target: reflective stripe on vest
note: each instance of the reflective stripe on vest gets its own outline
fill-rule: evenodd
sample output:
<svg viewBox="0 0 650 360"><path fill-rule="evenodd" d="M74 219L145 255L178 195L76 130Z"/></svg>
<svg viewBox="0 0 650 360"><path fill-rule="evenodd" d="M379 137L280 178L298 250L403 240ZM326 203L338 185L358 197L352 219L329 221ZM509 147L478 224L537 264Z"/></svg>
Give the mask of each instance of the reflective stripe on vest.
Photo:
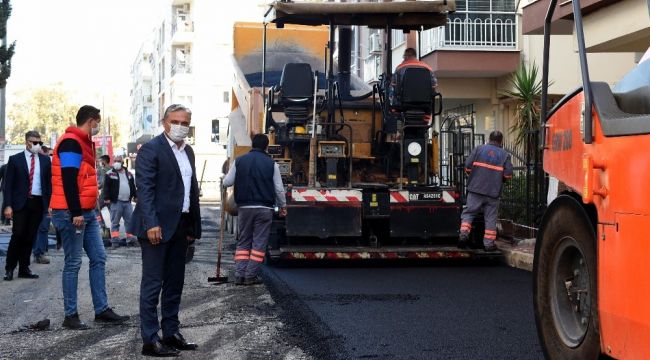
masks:
<svg viewBox="0 0 650 360"><path fill-rule="evenodd" d="M472 165L474 166L478 166L493 170L500 171L502 172L504 169L503 167L489 164L487 163L479 162L475 161Z"/></svg>

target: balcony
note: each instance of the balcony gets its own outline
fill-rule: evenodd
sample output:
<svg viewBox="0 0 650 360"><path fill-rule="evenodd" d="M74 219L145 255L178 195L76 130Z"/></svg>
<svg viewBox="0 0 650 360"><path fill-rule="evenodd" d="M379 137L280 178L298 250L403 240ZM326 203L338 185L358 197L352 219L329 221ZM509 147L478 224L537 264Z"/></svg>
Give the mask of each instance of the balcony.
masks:
<svg viewBox="0 0 650 360"><path fill-rule="evenodd" d="M193 21L185 19L177 19L177 21L173 22L171 27L172 35L172 45L178 45L189 44L193 42L194 38L194 25Z"/></svg>
<svg viewBox="0 0 650 360"><path fill-rule="evenodd" d="M178 32L185 32L190 33L194 32L194 25L193 21L181 18L182 19L177 19L177 21L172 24L172 36L173 36Z"/></svg>
<svg viewBox="0 0 650 360"><path fill-rule="evenodd" d="M582 10L586 47L588 52L644 52L648 47L648 37L650 37L650 3L646 0L581 0L580 5ZM546 0L536 0L523 8L523 34L530 35L543 33L544 20L550 1ZM574 34L572 2L568 1L557 4L552 21L552 34Z"/></svg>
<svg viewBox="0 0 650 360"><path fill-rule="evenodd" d="M191 64L188 62L180 62L180 61L172 64L171 71L171 75L172 77L178 74L191 74L192 72Z"/></svg>
<svg viewBox="0 0 650 360"><path fill-rule="evenodd" d="M422 60L430 65L438 77L457 77L466 78L470 77L489 78L502 76L512 72L517 68L520 58L518 47L519 28L514 13L501 13L497 14L483 13L456 13L456 18L451 18L445 26L432 29L422 32L421 44L423 56Z"/></svg>
<svg viewBox="0 0 650 360"><path fill-rule="evenodd" d="M483 50L493 51L506 50L517 50L518 30L516 21L509 19L505 20L497 19L493 21L489 19L483 20L479 18L473 19L461 19L457 18L449 21L444 27L435 28L422 32L422 51L425 54L438 50L458 50L462 51Z"/></svg>

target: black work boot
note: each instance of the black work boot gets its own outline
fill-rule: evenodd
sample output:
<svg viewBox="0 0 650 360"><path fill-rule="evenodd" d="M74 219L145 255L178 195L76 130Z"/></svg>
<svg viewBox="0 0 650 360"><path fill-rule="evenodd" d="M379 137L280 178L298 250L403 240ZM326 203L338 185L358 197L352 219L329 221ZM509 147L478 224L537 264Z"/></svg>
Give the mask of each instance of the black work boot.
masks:
<svg viewBox="0 0 650 360"><path fill-rule="evenodd" d="M484 244L484 250L487 252L493 252L499 250L494 242L492 242L488 244Z"/></svg>
<svg viewBox="0 0 650 360"><path fill-rule="evenodd" d="M72 330L85 330L89 329L89 326L82 322L79 317L78 313L76 313L70 316L66 316L62 325L64 328Z"/></svg>
<svg viewBox="0 0 650 360"><path fill-rule="evenodd" d="M109 307L106 310L99 314L95 315L95 322L114 323L122 323L129 320L130 316L121 316L117 314Z"/></svg>
<svg viewBox="0 0 650 360"><path fill-rule="evenodd" d="M457 247L461 249L465 249L468 247L469 243L469 234L461 233L459 239L457 246Z"/></svg>

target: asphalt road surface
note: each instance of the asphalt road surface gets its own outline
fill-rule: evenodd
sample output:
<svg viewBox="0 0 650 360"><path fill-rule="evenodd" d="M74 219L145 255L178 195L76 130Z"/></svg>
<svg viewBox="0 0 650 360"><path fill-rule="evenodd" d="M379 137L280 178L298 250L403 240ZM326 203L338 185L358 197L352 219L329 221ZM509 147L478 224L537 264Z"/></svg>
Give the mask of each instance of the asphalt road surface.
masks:
<svg viewBox="0 0 650 360"><path fill-rule="evenodd" d="M141 345L139 315L139 292L141 272L141 253L139 247L124 247L107 251L106 274L106 288L110 304L118 313L132 316L129 321L120 325L106 325L94 322L88 275L88 259L84 254L79 279L79 315L91 328L85 331L63 330L63 302L61 288L61 276L64 255L62 250L50 249L51 264L32 264L31 269L41 277L35 280L17 278L12 281L0 281L0 360L72 359L115 359L119 360L146 359L140 355ZM185 283L180 313L181 331L188 341L199 343L199 350L182 352L180 359L233 360L281 359L286 360L309 360L322 359L318 348L314 348L311 334L301 330L300 325L284 324L284 311L274 302L265 285L237 286L231 283L216 285L207 282L207 278L214 275L215 268L218 210L213 206L203 206L202 210L203 220L203 238L197 242L194 260L186 266ZM234 263L232 250L227 250L222 260L224 275L231 271ZM44 319L51 320L50 327L42 331L32 330L28 326ZM224 242L226 248L234 250L234 238L228 235ZM4 267L4 256L0 256L0 262Z"/></svg>
<svg viewBox="0 0 650 360"><path fill-rule="evenodd" d="M471 264L445 263L414 266L389 266L381 265L346 267L305 267L266 268L266 278L276 301L294 314L294 322L303 323L323 346L329 348L328 356L337 359L542 359L543 355L537 338L532 305L531 273L497 264Z"/></svg>

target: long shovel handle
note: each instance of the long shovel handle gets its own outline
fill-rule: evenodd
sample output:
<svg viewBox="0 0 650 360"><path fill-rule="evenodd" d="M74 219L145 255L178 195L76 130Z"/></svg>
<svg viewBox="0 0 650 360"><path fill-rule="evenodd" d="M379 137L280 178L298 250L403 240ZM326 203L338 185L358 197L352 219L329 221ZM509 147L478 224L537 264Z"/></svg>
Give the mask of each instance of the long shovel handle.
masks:
<svg viewBox="0 0 650 360"><path fill-rule="evenodd" d="M216 270L216 275L215 275L218 279L220 276L220 272L222 252L222 247L224 235L225 212L223 204L224 202L222 197L222 201L220 209L220 235L218 243L217 265Z"/></svg>

